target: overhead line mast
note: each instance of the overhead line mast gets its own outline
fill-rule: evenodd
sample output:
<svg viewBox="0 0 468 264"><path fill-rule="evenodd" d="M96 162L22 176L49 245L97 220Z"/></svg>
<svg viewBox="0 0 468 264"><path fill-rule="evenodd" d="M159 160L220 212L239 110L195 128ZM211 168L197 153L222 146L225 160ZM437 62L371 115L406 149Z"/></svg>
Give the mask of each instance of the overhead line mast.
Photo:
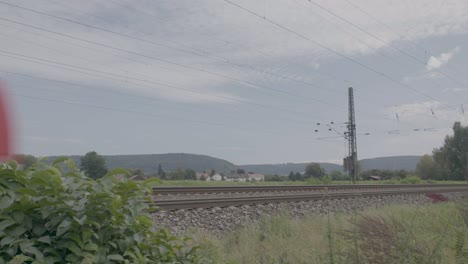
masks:
<svg viewBox="0 0 468 264"><path fill-rule="evenodd" d="M355 115L354 100L353 88L349 86L348 91L348 119L347 128L349 130L345 133L345 137L348 142L349 147L348 150L348 156L344 160L344 167L348 172L351 180L354 184L359 181L359 170L357 154L357 140Z"/></svg>

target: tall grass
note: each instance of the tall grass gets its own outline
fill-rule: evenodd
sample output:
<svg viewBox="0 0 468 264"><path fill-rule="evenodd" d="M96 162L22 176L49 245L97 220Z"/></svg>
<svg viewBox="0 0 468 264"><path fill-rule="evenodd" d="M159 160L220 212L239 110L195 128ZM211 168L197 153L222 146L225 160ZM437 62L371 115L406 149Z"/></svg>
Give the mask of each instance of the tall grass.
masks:
<svg viewBox="0 0 468 264"><path fill-rule="evenodd" d="M221 236L203 232L195 233L195 238L201 245L200 253L206 261L202 263L227 263L231 264L252 263L266 263L270 264L279 263L328 263L332 264L351 263L406 263L410 264L423 263L468 263L468 202L457 204L453 202L447 202L418 207L412 206L395 206L371 210L359 213L344 215L311 216L304 219L291 219L284 215L272 217L264 217L254 224L239 229Z"/></svg>

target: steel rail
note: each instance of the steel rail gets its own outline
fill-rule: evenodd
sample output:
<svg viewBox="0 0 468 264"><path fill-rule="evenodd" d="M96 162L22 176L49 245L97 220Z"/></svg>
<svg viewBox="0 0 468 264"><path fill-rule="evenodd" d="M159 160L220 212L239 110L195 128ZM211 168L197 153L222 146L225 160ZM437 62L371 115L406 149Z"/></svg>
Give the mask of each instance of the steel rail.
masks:
<svg viewBox="0 0 468 264"><path fill-rule="evenodd" d="M211 193L236 193L259 192L274 192L297 191L318 191L341 190L366 189L388 189L411 188L434 187L468 187L468 184L360 184L356 185L291 185L269 186L166 186L168 187L162 186L153 188L153 195L169 195L204 193L206 194Z"/></svg>
<svg viewBox="0 0 468 264"><path fill-rule="evenodd" d="M333 199L344 199L364 197L401 195L409 194L430 193L466 192L468 192L468 186L448 187L436 187L432 186L432 188L415 188L399 190L360 191L348 192L338 192L318 193L306 194L288 195L266 196L235 197L225 198L213 198L191 199L163 200L155 201L154 204L159 207L165 210L194 209L201 208L223 207L249 205L275 203L294 202L320 200Z"/></svg>

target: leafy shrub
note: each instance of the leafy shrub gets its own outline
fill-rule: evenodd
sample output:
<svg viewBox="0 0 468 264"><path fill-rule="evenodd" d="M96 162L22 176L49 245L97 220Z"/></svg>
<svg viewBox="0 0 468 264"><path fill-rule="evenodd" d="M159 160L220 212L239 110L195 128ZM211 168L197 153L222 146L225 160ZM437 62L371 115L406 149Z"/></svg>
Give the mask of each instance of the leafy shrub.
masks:
<svg viewBox="0 0 468 264"><path fill-rule="evenodd" d="M420 177L416 176L411 176L401 180L400 182L403 184L418 184L422 182Z"/></svg>
<svg viewBox="0 0 468 264"><path fill-rule="evenodd" d="M306 181L306 183L311 185L326 184L332 184L333 181L331 177L327 175L320 178L308 178Z"/></svg>
<svg viewBox="0 0 468 264"><path fill-rule="evenodd" d="M14 162L0 166L0 263L6 263L13 260L17 263L189 263L194 261L196 247L191 247L187 238L182 240L172 236L164 230L159 231L153 230L151 217L149 212L152 208L147 193L151 192L151 180L141 183L124 179L119 181L113 176L117 174L128 174L126 170L116 169L97 181L80 174L71 160L63 158L55 161L52 165L36 164L26 170L19 170Z"/></svg>

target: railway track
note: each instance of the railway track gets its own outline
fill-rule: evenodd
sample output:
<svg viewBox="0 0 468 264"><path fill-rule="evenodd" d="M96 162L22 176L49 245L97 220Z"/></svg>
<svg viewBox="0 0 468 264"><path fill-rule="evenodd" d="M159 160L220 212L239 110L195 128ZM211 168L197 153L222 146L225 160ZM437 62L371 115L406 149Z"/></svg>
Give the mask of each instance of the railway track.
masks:
<svg viewBox="0 0 468 264"><path fill-rule="evenodd" d="M153 188L153 195L169 195L192 194L237 193L268 192L280 192L303 191L326 191L349 190L377 189L423 188L444 187L468 187L468 184L417 184L413 185L403 184L387 184L383 185L373 184L362 184L358 185L297 185L293 186L289 185L275 186L200 186L193 186L187 187L183 186L167 187L162 186Z"/></svg>
<svg viewBox="0 0 468 264"><path fill-rule="evenodd" d="M356 188L341 188L337 191L329 192L319 192L308 194L298 194L278 195L260 196L238 197L210 198L188 199L179 199L155 201L156 205L165 210L194 209L200 208L223 207L249 205L273 203L292 202L308 201L330 199L344 199L364 197L386 196L411 194L430 193L464 192L468 192L468 185L461 185L412 185L398 186L392 185L392 188L380 186L380 190L373 190L377 185L372 185L372 190L362 190L364 185L361 185ZM226 187L229 191L234 192L230 189L235 187ZM188 187L193 190L200 187ZM248 186L242 186L243 189ZM219 189L221 187L212 187ZM202 192L206 194L211 192ZM323 185L319 187L323 189ZM311 187L318 187L316 186L308 186Z"/></svg>

